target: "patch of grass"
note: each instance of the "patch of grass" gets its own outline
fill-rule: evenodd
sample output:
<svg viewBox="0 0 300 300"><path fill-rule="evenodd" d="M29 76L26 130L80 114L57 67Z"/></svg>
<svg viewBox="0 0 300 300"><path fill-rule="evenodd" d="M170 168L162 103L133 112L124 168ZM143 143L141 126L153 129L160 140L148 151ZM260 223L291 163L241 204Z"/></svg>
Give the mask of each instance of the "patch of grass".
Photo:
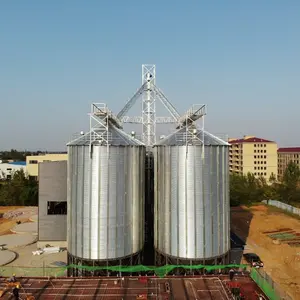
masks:
<svg viewBox="0 0 300 300"><path fill-rule="evenodd" d="M298 220L300 220L300 216L292 213L280 208L274 207L276 206L266 205L268 208L268 213L273 214L283 214Z"/></svg>

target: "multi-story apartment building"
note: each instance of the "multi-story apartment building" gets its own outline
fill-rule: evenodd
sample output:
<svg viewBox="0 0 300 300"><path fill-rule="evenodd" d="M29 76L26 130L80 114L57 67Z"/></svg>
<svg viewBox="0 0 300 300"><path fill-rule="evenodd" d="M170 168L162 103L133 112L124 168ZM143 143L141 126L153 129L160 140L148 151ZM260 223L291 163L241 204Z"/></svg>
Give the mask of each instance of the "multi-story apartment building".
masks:
<svg viewBox="0 0 300 300"><path fill-rule="evenodd" d="M230 157L229 156L230 171L235 173L242 174L253 173L257 177L263 176L268 181L271 175L277 177L277 146L276 142L260 138L253 136L245 136L241 139L229 139L229 142L231 145L229 153Z"/></svg>
<svg viewBox="0 0 300 300"><path fill-rule="evenodd" d="M59 161L64 161L68 159L68 157L67 153L49 153L45 154L32 156L27 156L26 159L27 172L29 176L38 179L38 169L39 171L38 165L40 162Z"/></svg>
<svg viewBox="0 0 300 300"><path fill-rule="evenodd" d="M278 152L278 180L282 180L283 179L283 175L287 166L290 163L288 162L293 162L299 166L300 168L300 147L287 147L285 148L279 148L277 152Z"/></svg>

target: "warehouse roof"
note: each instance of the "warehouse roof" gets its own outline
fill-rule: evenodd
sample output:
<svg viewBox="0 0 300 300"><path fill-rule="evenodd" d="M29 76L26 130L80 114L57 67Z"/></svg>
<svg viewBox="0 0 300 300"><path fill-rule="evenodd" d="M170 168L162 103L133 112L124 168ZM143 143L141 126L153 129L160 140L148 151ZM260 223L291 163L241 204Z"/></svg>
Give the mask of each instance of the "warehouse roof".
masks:
<svg viewBox="0 0 300 300"><path fill-rule="evenodd" d="M7 164L13 165L26 166L26 161L16 161L12 162L10 162Z"/></svg>
<svg viewBox="0 0 300 300"><path fill-rule="evenodd" d="M106 146L107 145L106 140L108 140L108 144L114 146L131 146L129 145L136 146L140 146L144 145L142 142L121 130L111 125L108 130L108 132L101 130L89 132L85 134L81 135L68 143L67 146L82 145L89 145L91 140L93 144L98 145Z"/></svg>
<svg viewBox="0 0 300 300"><path fill-rule="evenodd" d="M175 132L156 143L156 146L163 145L175 146L192 145L199 146L204 144L206 146L229 146L229 144L225 141L211 134L206 131L203 131L199 129L191 129L187 130L187 129L188 128L184 127Z"/></svg>

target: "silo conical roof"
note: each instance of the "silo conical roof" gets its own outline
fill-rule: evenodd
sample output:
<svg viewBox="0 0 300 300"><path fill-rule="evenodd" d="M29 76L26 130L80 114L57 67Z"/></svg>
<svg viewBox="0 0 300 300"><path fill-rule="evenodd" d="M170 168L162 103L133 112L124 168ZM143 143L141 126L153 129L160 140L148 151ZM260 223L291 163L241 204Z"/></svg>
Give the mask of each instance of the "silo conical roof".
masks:
<svg viewBox="0 0 300 300"><path fill-rule="evenodd" d="M89 145L91 140L93 141L92 143L96 145L106 146L107 144L106 140L110 146L144 146L144 144L139 140L133 137L122 130L112 125L110 125L107 131L101 129L97 130L97 129L89 132L76 138L68 143L67 146L84 145Z"/></svg>
<svg viewBox="0 0 300 300"><path fill-rule="evenodd" d="M229 143L221 139L206 131L200 129L192 128L183 127L179 129L170 135L161 140L157 142L155 146L182 146L186 145L203 146L201 145L208 146L229 146Z"/></svg>

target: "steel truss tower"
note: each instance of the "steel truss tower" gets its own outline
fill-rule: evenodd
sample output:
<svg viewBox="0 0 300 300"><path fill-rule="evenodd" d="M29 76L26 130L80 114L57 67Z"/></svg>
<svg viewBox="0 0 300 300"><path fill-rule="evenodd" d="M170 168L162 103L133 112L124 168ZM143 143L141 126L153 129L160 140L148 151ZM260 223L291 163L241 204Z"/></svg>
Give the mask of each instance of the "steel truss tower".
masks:
<svg viewBox="0 0 300 300"><path fill-rule="evenodd" d="M155 65L144 64L142 67L142 85L132 97L126 103L122 110L118 113L117 118L121 123L125 123L142 124L142 142L148 147L152 147L156 142L156 124L162 124L173 123L178 128L185 126L190 127L191 123L195 124L195 122L206 114L206 106L201 104L195 105L182 116L178 112L176 109L163 93L156 85L156 69ZM132 117L126 116L127 113L141 96L142 100L142 116L138 116ZM160 117L156 116L156 101L160 101L169 113L170 117Z"/></svg>
<svg viewBox="0 0 300 300"><path fill-rule="evenodd" d="M118 113L117 118L123 123L142 124L142 140L147 147L150 147L154 145L156 141L156 124L167 123L173 123L178 124L180 117L180 115L176 109L168 100L161 90L156 86L156 70L155 65L150 65L146 64L142 66L142 85L133 96L133 97L128 100L122 110ZM132 107L141 96L142 100L142 116L131 117L125 115ZM160 101L170 114L170 117L156 117L156 101Z"/></svg>
<svg viewBox="0 0 300 300"><path fill-rule="evenodd" d="M145 85L145 91L142 96L142 140L146 146L151 146L155 144L156 140L156 113L155 92L153 88L155 85L155 65L142 65L142 86Z"/></svg>

